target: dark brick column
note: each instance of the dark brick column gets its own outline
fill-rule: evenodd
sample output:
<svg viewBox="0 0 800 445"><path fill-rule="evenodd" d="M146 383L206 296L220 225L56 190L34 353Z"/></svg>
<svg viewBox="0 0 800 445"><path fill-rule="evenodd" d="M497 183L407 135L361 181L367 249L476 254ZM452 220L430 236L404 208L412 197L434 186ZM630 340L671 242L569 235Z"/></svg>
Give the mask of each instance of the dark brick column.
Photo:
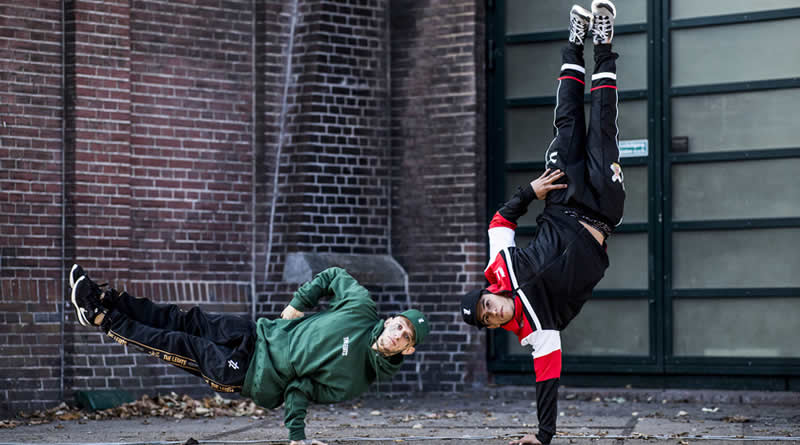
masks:
<svg viewBox="0 0 800 445"><path fill-rule="evenodd" d="M484 349L480 342L484 335L462 323L459 311L459 299L462 293L483 281L482 272L486 262L486 162L483 79L483 2L459 0L422 1L391 1L392 69L392 242L394 255L409 274L412 300L433 318L433 329L429 346L421 347L422 379L426 390L458 391L475 382L485 381Z"/></svg>
<svg viewBox="0 0 800 445"><path fill-rule="evenodd" d="M283 266L289 252L386 255L389 247L389 150L387 129L388 95L386 59L386 1L299 0L284 2L280 9L267 4L259 15L271 38L257 48L258 54L266 54L258 69L263 69L264 112L263 145L258 146L264 157L259 164L259 194L258 219L265 222L259 228L259 270L266 269L262 260L270 245L269 271L259 272L260 315L277 314L288 301L296 285L283 283ZM275 201L274 216L270 223L273 197Z"/></svg>
<svg viewBox="0 0 800 445"><path fill-rule="evenodd" d="M293 248L302 251L371 254L386 253L388 244L387 220L388 154L385 128L387 90L385 70L384 2L334 1L301 1L294 51L293 78L290 86L293 96L288 139L284 145L286 182L283 189L284 214L291 215L290 226L286 240Z"/></svg>

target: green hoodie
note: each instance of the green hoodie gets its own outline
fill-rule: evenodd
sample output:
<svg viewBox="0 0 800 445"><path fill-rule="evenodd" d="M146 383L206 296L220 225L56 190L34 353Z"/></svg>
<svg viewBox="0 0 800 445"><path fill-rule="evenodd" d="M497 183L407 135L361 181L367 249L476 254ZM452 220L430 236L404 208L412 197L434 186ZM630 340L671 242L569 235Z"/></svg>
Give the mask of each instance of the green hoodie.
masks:
<svg viewBox="0 0 800 445"><path fill-rule="evenodd" d="M257 322L257 341L242 390L243 395L251 398L258 404L267 408L275 408L285 401L285 423L290 432L290 440L305 440L305 416L309 402L332 403L350 399L364 392L374 380L389 380L399 369L403 361L402 355L385 357L370 348L383 330L383 320L378 317L375 304L367 290L343 269L334 267L322 271L296 291L290 305L303 312L316 306L322 296L332 295L329 310L293 320L260 318Z"/></svg>

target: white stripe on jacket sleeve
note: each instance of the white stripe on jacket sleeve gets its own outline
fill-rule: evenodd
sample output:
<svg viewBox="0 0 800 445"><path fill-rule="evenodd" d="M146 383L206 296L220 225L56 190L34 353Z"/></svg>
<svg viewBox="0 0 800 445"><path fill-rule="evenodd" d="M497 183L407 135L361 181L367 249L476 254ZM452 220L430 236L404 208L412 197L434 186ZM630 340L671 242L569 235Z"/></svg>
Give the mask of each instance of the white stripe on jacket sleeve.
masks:
<svg viewBox="0 0 800 445"><path fill-rule="evenodd" d="M532 354L534 358L539 358L561 349L560 331L554 330L542 330L540 331L536 331L531 334L532 345L534 350Z"/></svg>
<svg viewBox="0 0 800 445"><path fill-rule="evenodd" d="M490 245L489 259L490 265L497 255L502 249L515 246L515 231L507 227L497 226L499 227L494 227L488 230L489 241Z"/></svg>

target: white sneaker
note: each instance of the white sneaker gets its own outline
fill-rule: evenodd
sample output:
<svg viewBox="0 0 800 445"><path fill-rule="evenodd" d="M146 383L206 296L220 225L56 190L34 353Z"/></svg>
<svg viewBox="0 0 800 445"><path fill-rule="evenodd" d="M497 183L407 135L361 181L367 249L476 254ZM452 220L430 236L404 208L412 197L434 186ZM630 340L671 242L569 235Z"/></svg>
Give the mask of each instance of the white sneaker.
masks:
<svg viewBox="0 0 800 445"><path fill-rule="evenodd" d="M593 0L591 8L593 17L591 30L593 35L593 42L595 45L602 44L610 44L613 38L614 32L614 21L616 14L616 9L611 0Z"/></svg>
<svg viewBox="0 0 800 445"><path fill-rule="evenodd" d="M573 5L570 12L569 38L569 42L579 45L583 45L588 29L591 29L592 14L587 10L578 5Z"/></svg>

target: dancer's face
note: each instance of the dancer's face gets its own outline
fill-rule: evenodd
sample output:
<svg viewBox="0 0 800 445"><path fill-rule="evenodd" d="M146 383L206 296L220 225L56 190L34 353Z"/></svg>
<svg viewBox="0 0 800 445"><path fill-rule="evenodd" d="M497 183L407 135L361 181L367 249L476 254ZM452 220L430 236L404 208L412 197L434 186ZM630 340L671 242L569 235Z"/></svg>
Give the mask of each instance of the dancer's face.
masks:
<svg viewBox="0 0 800 445"><path fill-rule="evenodd" d="M483 325L490 329L495 329L509 322L513 318L514 312L514 303L512 298L501 295L486 293L481 296L477 306L477 316Z"/></svg>
<svg viewBox="0 0 800 445"><path fill-rule="evenodd" d="M384 323L384 329L372 347L385 355L394 355L398 353L405 355L411 355L415 350L414 345L415 339L413 326L409 320L403 316L398 316L387 319Z"/></svg>

